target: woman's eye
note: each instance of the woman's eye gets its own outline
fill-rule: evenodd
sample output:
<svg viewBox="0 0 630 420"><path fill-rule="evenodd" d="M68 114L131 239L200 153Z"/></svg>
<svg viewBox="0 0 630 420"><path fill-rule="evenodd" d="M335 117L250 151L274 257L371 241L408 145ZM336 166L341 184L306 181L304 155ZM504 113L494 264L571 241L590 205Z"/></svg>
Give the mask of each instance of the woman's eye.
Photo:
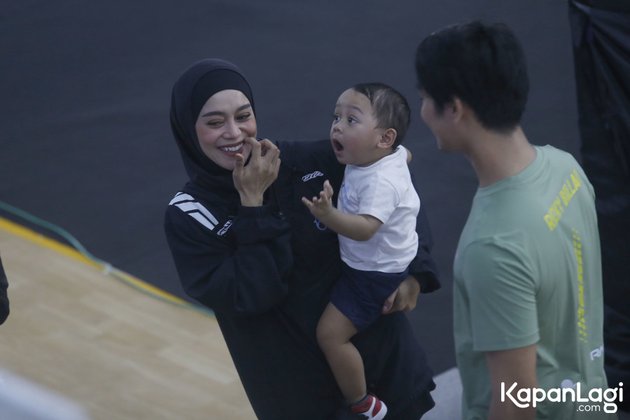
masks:
<svg viewBox="0 0 630 420"><path fill-rule="evenodd" d="M241 114L236 117L237 120L240 121L244 121L248 120L251 116L251 113L244 113L246 114Z"/></svg>
<svg viewBox="0 0 630 420"><path fill-rule="evenodd" d="M222 125L223 121L221 120L209 120L206 124L211 127L218 127Z"/></svg>

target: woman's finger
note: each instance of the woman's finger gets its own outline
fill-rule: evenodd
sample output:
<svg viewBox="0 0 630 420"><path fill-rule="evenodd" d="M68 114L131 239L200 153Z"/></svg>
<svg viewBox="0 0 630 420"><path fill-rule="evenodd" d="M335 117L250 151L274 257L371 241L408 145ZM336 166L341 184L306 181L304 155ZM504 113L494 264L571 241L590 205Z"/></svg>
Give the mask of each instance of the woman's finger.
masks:
<svg viewBox="0 0 630 420"><path fill-rule="evenodd" d="M277 156L279 153L279 149L274 143L267 139L264 139L259 141L261 148L262 155L264 156L270 153Z"/></svg>
<svg viewBox="0 0 630 420"><path fill-rule="evenodd" d="M235 164L233 172L238 175L242 174L244 164L243 155L239 154L236 154L235 159Z"/></svg>
<svg viewBox="0 0 630 420"><path fill-rule="evenodd" d="M273 163L274 165L274 172L276 176L278 175L281 163L281 159L278 157L277 156Z"/></svg>
<svg viewBox="0 0 630 420"><path fill-rule="evenodd" d="M256 159L260 158L261 154L261 146L259 143L259 141L252 137L247 137L246 139L245 137L245 142L251 145L252 149L252 158Z"/></svg>
<svg viewBox="0 0 630 420"><path fill-rule="evenodd" d="M382 313L384 314L388 314L394 311L394 304L398 295L398 289L396 289L386 300L383 305L382 309Z"/></svg>

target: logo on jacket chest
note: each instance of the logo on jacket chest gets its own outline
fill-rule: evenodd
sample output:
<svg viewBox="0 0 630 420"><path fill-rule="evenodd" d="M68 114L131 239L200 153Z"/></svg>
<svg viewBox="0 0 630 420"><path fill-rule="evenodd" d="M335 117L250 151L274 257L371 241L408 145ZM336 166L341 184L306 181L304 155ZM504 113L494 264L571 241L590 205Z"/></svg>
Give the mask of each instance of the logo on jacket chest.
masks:
<svg viewBox="0 0 630 420"><path fill-rule="evenodd" d="M325 175L321 172L319 171L315 171L311 173L305 175L301 178L303 182L307 182L315 178L324 176Z"/></svg>
<svg viewBox="0 0 630 420"><path fill-rule="evenodd" d="M327 226L317 219L314 219L313 222L317 229L321 231L323 231L327 230Z"/></svg>
<svg viewBox="0 0 630 420"><path fill-rule="evenodd" d="M318 170L316 170L301 177L302 182L305 183L312 180L317 178L324 177L324 173ZM319 185L315 188L315 184L320 184L318 183L313 183L308 185L309 192L304 191L303 195L309 197L313 195L318 195L321 190L324 186ZM317 219L313 219L313 223L318 231L325 231L328 229L326 225ZM301 202L299 205L304 208L305 211L311 215ZM304 188L299 189L303 190L307 187L305 184ZM309 191L314 188L317 191Z"/></svg>
<svg viewBox="0 0 630 420"><path fill-rule="evenodd" d="M217 234L219 236L224 236L228 231L232 225L233 223L232 219L228 219L224 224L218 231Z"/></svg>

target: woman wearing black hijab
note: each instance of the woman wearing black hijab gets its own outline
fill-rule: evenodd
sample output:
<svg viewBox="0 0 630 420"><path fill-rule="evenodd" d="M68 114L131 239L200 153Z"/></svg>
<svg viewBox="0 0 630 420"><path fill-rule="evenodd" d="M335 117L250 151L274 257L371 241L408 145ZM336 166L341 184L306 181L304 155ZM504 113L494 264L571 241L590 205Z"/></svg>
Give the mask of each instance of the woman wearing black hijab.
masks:
<svg viewBox="0 0 630 420"><path fill-rule="evenodd" d="M165 223L166 235L183 287L187 294L214 312L247 395L258 418L265 420L312 420L353 418L343 404L343 399L315 339L315 326L328 300L331 287L341 272L336 234L317 222L300 201L302 196L312 197L321 191L324 180L329 179L336 192L343 177L343 167L336 160L328 141L274 144L267 140L257 141L254 102L250 86L237 67L223 60L209 59L198 62L184 72L174 85L171 108L171 125L190 180L174 197L167 209ZM426 241L420 244L418 255L410 267L410 277L400 286L392 310L353 341L364 358L368 387L388 403L389 418L416 420L434 405L429 392L434 388L430 369L405 316L400 310L414 307L420 287L424 293L440 288ZM429 231L421 218L418 224L420 238L427 241Z"/></svg>

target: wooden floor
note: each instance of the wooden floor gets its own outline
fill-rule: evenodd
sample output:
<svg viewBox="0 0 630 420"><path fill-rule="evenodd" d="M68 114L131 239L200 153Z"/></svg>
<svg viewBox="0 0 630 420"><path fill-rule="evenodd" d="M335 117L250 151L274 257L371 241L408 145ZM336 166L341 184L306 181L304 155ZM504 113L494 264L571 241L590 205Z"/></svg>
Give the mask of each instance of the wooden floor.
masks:
<svg viewBox="0 0 630 420"><path fill-rule="evenodd" d="M66 397L82 406L92 419L112 420L165 419L255 419L229 356L215 319L210 315L161 300L142 292L103 272L103 268L70 249L0 218L0 253L10 285L11 315L0 329L0 367Z"/></svg>

